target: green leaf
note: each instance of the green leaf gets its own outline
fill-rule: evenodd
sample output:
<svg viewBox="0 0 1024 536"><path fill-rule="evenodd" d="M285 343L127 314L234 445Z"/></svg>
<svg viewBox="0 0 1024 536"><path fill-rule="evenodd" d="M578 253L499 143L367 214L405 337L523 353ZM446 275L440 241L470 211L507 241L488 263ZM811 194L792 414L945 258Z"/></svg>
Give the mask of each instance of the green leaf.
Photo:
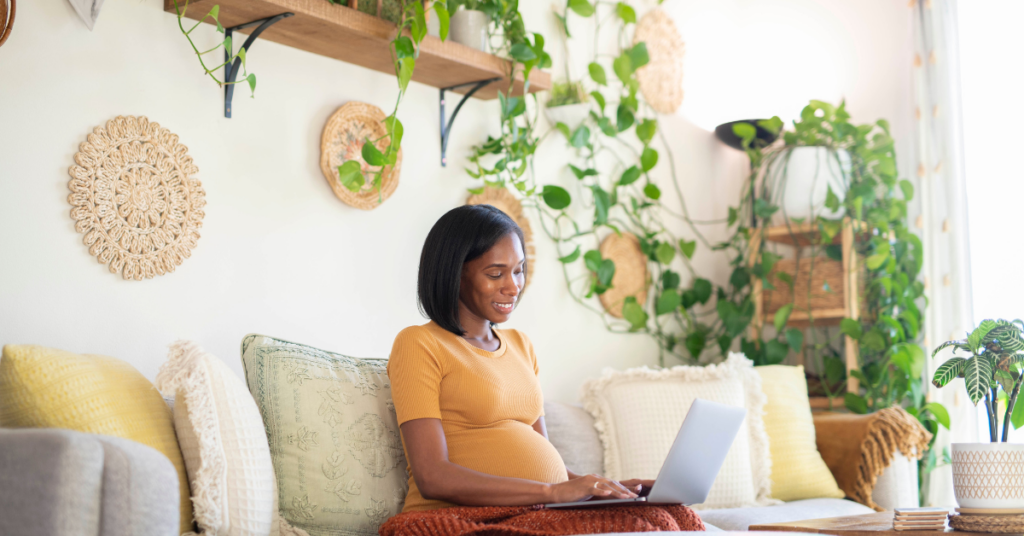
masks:
<svg viewBox="0 0 1024 536"><path fill-rule="evenodd" d="M246 51L245 47L241 47L243 48L240 48L236 56L241 60L241 64L244 69L246 62Z"/></svg>
<svg viewBox="0 0 1024 536"><path fill-rule="evenodd" d="M572 172L576 177L576 178L581 180L588 176L594 176L598 174L597 170L591 168L583 170L571 164L568 164Z"/></svg>
<svg viewBox="0 0 1024 536"><path fill-rule="evenodd" d="M744 122L740 122L733 125L732 129L734 134L741 139L744 143L749 145L756 136L756 128L749 123Z"/></svg>
<svg viewBox="0 0 1024 536"><path fill-rule="evenodd" d="M1018 398L1015 403L1011 416L1011 422L1015 430L1016 429L1020 429L1024 424L1024 401L1022 401Z"/></svg>
<svg viewBox="0 0 1024 536"><path fill-rule="evenodd" d="M653 183L648 183L644 189L644 194L649 198L653 200L657 200L660 198L661 192L659 188Z"/></svg>
<svg viewBox="0 0 1024 536"><path fill-rule="evenodd" d="M603 259L597 271L597 277L600 284L607 287L611 285L616 269L614 261L610 259Z"/></svg>
<svg viewBox="0 0 1024 536"><path fill-rule="evenodd" d="M774 326L777 332L781 333L787 322L793 310L794 304L790 303L780 307L774 316Z"/></svg>
<svg viewBox="0 0 1024 536"><path fill-rule="evenodd" d="M688 259L692 259L697 245L696 240L687 241L684 239L679 240L679 246L680 250L684 256Z"/></svg>
<svg viewBox="0 0 1024 536"><path fill-rule="evenodd" d="M413 15L411 21L410 33L413 39L417 43L421 43L427 33L426 15L421 2L413 2Z"/></svg>
<svg viewBox="0 0 1024 536"><path fill-rule="evenodd" d="M658 152L654 149L649 147L645 147L641 156L641 164L644 172L647 172L656 166L659 157Z"/></svg>
<svg viewBox="0 0 1024 536"><path fill-rule="evenodd" d="M661 242L656 251L656 256L659 262L666 265L669 265L675 257L676 251L672 245L666 242Z"/></svg>
<svg viewBox="0 0 1024 536"><path fill-rule="evenodd" d="M385 165L386 161L383 154L377 148L371 140L367 138L364 143L362 149L361 154L364 161L371 166L379 167Z"/></svg>
<svg viewBox="0 0 1024 536"><path fill-rule="evenodd" d="M671 288L663 291L661 295L657 298L656 305L656 314L660 316L667 313L672 312L680 306L681 302L681 297L676 289Z"/></svg>
<svg viewBox="0 0 1024 536"><path fill-rule="evenodd" d="M434 1L432 5L438 17L439 29L439 36L442 41L446 41L449 32L450 22L450 13L446 7L444 2Z"/></svg>
<svg viewBox="0 0 1024 536"><path fill-rule="evenodd" d="M569 0L568 7L578 15L582 17L588 17L594 14L595 10L594 6L588 0Z"/></svg>
<svg viewBox="0 0 1024 536"><path fill-rule="evenodd" d="M788 344L792 351L799 354L802 350L804 335L801 330L794 328L789 328L785 333Z"/></svg>
<svg viewBox="0 0 1024 536"><path fill-rule="evenodd" d="M635 115L631 109L623 104L618 105L616 115L616 126L618 131L621 132L632 126L635 120Z"/></svg>
<svg viewBox="0 0 1024 536"><path fill-rule="evenodd" d="M601 117L598 121L598 125L600 129L605 135L610 137L614 137L618 135L618 131L612 123L608 117Z"/></svg>
<svg viewBox="0 0 1024 536"><path fill-rule="evenodd" d="M835 358L825 359L825 376L829 383L837 383L843 380L846 375L846 370L845 365L841 359Z"/></svg>
<svg viewBox="0 0 1024 536"><path fill-rule="evenodd" d="M648 315L638 303L634 296L630 296L625 298L622 310L623 318L630 322L632 330L639 330L645 328L648 319Z"/></svg>
<svg viewBox="0 0 1024 536"><path fill-rule="evenodd" d="M889 257L889 252L886 248L880 251L880 252L870 256L866 259L865 263L868 268L872 270L880 268L885 261L887 261Z"/></svg>
<svg viewBox="0 0 1024 536"><path fill-rule="evenodd" d="M396 57L400 59L405 58L411 58L415 57L415 45L411 38L404 36L400 36L393 42L395 50Z"/></svg>
<svg viewBox="0 0 1024 536"><path fill-rule="evenodd" d="M862 345L867 349L879 352L883 351L886 347L885 339L878 330L873 328L864 334L861 340Z"/></svg>
<svg viewBox="0 0 1024 536"><path fill-rule="evenodd" d="M608 193L602 189L597 185L593 185L591 188L594 197L595 211L595 225L605 225L608 221L608 213L612 203Z"/></svg>
<svg viewBox="0 0 1024 536"><path fill-rule="evenodd" d="M853 393L845 393L844 400L846 408L852 412L858 414L868 414L868 407L867 402L863 397Z"/></svg>
<svg viewBox="0 0 1024 536"><path fill-rule="evenodd" d="M398 118L393 115L385 119L385 124L387 129L391 136L391 147L397 150L401 145L402 140L404 136L404 126Z"/></svg>
<svg viewBox="0 0 1024 536"><path fill-rule="evenodd" d="M577 245L574 251L568 255L559 258L559 261L564 264L571 263L575 261L580 257L581 253L581 248Z"/></svg>
<svg viewBox="0 0 1024 536"><path fill-rule="evenodd" d="M726 354L729 350L732 344L732 338L727 334L721 334L717 340L720 350L722 354Z"/></svg>
<svg viewBox="0 0 1024 536"><path fill-rule="evenodd" d="M830 185L828 185L825 203L826 208L832 211L837 211L840 206L840 202L838 198L832 190Z"/></svg>
<svg viewBox="0 0 1024 536"><path fill-rule="evenodd" d="M255 73L249 73L246 79L247 82L251 92L253 95L256 87L256 77Z"/></svg>
<svg viewBox="0 0 1024 536"><path fill-rule="evenodd" d="M561 132L567 140L570 140L572 136L569 127L565 123L561 122L557 122L555 126L557 130Z"/></svg>
<svg viewBox="0 0 1024 536"><path fill-rule="evenodd" d="M777 340L770 340L765 343L765 360L767 365L774 365L782 363L788 355L789 351L789 346Z"/></svg>
<svg viewBox="0 0 1024 536"><path fill-rule="evenodd" d="M599 251L595 250L588 250L584 255L585 266L592 272L596 272L600 269L601 263L603 259Z"/></svg>
<svg viewBox="0 0 1024 536"><path fill-rule="evenodd" d="M603 115L606 104L606 101L603 95L599 91L595 90L595 91L590 92L590 95L595 101L598 105ZM607 119L602 117L601 119ZM603 68L602 71L603 74Z"/></svg>
<svg viewBox="0 0 1024 536"><path fill-rule="evenodd" d="M472 195L479 195L483 193L485 189L484 187L478 187L480 188L475 188L467 189L468 192Z"/></svg>
<svg viewBox="0 0 1024 536"><path fill-rule="evenodd" d="M638 69L649 63L649 56L646 44L642 42L637 43L626 52L630 55L631 67L634 72Z"/></svg>
<svg viewBox="0 0 1024 536"><path fill-rule="evenodd" d="M702 353L706 345L706 334L700 330L687 335L685 341L685 345L691 356L695 359L699 359L700 354Z"/></svg>
<svg viewBox="0 0 1024 536"><path fill-rule="evenodd" d="M588 71L590 76L594 82L600 85L607 85L607 79L605 69L598 62L591 62L588 66ZM604 109L604 104L601 102L601 108Z"/></svg>
<svg viewBox="0 0 1024 536"><path fill-rule="evenodd" d="M406 58L399 59L399 69L398 78L400 90L401 92L405 92L413 74L415 67L415 59L410 57Z"/></svg>
<svg viewBox="0 0 1024 536"><path fill-rule="evenodd" d="M641 177L641 170L635 166L630 166L622 175L619 181L619 186L626 186L633 183Z"/></svg>
<svg viewBox="0 0 1024 536"><path fill-rule="evenodd" d="M365 184L365 178L362 173L361 166L357 160L349 160L338 167L339 177L339 182L345 187L351 191L355 192L360 190Z"/></svg>
<svg viewBox="0 0 1024 536"><path fill-rule="evenodd" d="M902 191L904 196L904 200L909 201L913 199L915 190L913 184L909 181L904 179L899 182L899 186Z"/></svg>
<svg viewBox="0 0 1024 536"><path fill-rule="evenodd" d="M624 85L629 85L630 80L634 71L631 60L628 53L624 52L613 61L613 70L617 76Z"/></svg>
<svg viewBox="0 0 1024 536"><path fill-rule="evenodd" d="M723 300L719 300L716 307L719 316L722 320L727 333L734 337L740 335L749 324L754 314L754 306L753 302L748 300L744 304L742 309L731 302Z"/></svg>
<svg viewBox="0 0 1024 536"><path fill-rule="evenodd" d="M616 10L618 17L626 24L636 23L636 14L634 8L623 2L619 2L617 5Z"/></svg>
<svg viewBox="0 0 1024 536"><path fill-rule="evenodd" d="M519 43L511 46L509 53L512 59L521 63L525 63L529 61L537 59L537 56L531 47L524 43Z"/></svg>
<svg viewBox="0 0 1024 536"><path fill-rule="evenodd" d="M784 272L777 272L775 275L776 278L786 284L792 292L794 283L792 275Z"/></svg>
<svg viewBox="0 0 1024 536"><path fill-rule="evenodd" d="M754 201L754 210L755 214L758 218L767 219L771 218L774 213L780 208L763 199L759 198Z"/></svg>
<svg viewBox="0 0 1024 536"><path fill-rule="evenodd" d="M693 290L696 301L702 304L706 304L712 293L712 285L709 280L701 278L696 278L693 284Z"/></svg>
<svg viewBox="0 0 1024 536"><path fill-rule="evenodd" d="M906 374L909 379L916 381L922 374L925 358L924 352L917 345L903 343L893 346L892 363Z"/></svg>
<svg viewBox="0 0 1024 536"><path fill-rule="evenodd" d="M674 288L678 287L680 283L680 276L676 273L671 270L666 269L661 276L662 284L663 288L667 289Z"/></svg>
<svg viewBox="0 0 1024 536"><path fill-rule="evenodd" d="M991 363L987 357L981 356L975 356L968 360L964 370L965 382L971 402L975 405L984 398L985 394L989 387L993 376Z"/></svg>
<svg viewBox="0 0 1024 536"><path fill-rule="evenodd" d="M569 206L571 202L571 198L568 192L563 188L553 185L544 185L542 191L542 197L545 203L551 208L555 210L561 210Z"/></svg>
<svg viewBox="0 0 1024 536"><path fill-rule="evenodd" d="M982 343L988 336L990 332L991 332L999 326L995 321L988 319L981 321L978 327L973 330L967 337L967 342L971 349L972 353L977 353L981 350Z"/></svg>
<svg viewBox="0 0 1024 536"><path fill-rule="evenodd" d="M657 130L657 120L653 119L645 119L636 126L636 134L642 143L647 144L652 140Z"/></svg>
<svg viewBox="0 0 1024 536"><path fill-rule="evenodd" d="M581 148L586 146L589 144L590 132L589 128L581 124L573 133L569 141L572 146L576 148Z"/></svg>
<svg viewBox="0 0 1024 536"><path fill-rule="evenodd" d="M747 286L750 281L750 274L747 268L743 266L740 266L735 268L730 276L730 284L737 289Z"/></svg>

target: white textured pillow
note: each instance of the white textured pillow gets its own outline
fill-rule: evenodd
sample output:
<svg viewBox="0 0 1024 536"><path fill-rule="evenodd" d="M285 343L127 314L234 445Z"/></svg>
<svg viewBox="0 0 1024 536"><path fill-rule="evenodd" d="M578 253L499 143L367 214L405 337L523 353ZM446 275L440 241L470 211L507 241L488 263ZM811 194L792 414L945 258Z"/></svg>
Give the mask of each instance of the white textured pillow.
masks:
<svg viewBox="0 0 1024 536"><path fill-rule="evenodd" d="M286 523L279 525L276 500L276 485L266 433L259 411L244 382L219 359L205 352L193 341L178 341L171 345L168 361L160 368L155 384L164 395L175 395L174 423L192 490L195 519L203 534L222 536L276 536L294 532Z"/></svg>
<svg viewBox="0 0 1024 536"><path fill-rule="evenodd" d="M768 439L763 422L763 407L766 400L761 388L761 380L750 361L741 354L732 353L724 363L705 366L681 366L660 370L652 370L645 367L619 371L606 369L601 378L587 381L583 387L583 405L593 415L605 449L605 475L612 479L655 478L694 399L698 398L747 409L747 416L704 503L691 506L696 509L732 508L778 504L771 496L771 462Z"/></svg>

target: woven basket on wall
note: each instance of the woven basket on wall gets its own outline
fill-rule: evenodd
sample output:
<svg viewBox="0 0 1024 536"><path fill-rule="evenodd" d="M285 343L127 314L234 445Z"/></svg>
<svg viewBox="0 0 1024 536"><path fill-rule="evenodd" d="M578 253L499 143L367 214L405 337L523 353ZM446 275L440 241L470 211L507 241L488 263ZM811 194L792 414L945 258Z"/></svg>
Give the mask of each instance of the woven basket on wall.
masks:
<svg viewBox="0 0 1024 536"><path fill-rule="evenodd" d="M637 237L630 233L616 234L612 233L602 241L599 250L603 258L612 260L615 264L616 269L612 281L612 288L600 295L600 301L605 310L614 317L622 318L622 310L625 298L633 295L641 306L646 302L648 284L647 257L643 254Z"/></svg>
<svg viewBox="0 0 1024 536"><path fill-rule="evenodd" d="M467 200L466 205L474 205L487 204L499 209L516 222L523 232L525 242L523 246L527 264L527 270L523 290L528 286L532 278L532 274L536 266L535 260L535 251L530 223L523 213L523 208L519 200L506 188L498 188L486 187L482 193L471 195Z"/></svg>
<svg viewBox="0 0 1024 536"><path fill-rule="evenodd" d="M673 20L662 9L652 9L638 22L634 36L634 43L645 42L649 56L649 63L637 71L638 82L645 99L657 112L664 114L674 113L680 107L683 97L683 66L684 44Z"/></svg>
<svg viewBox="0 0 1024 536"><path fill-rule="evenodd" d="M402 152L400 148L395 166L384 167L380 192L372 185L370 180L359 190L354 192L342 185L339 178L338 167L349 160L357 160L361 165L364 175L372 168L362 159L361 152L366 139L379 139L386 135L386 128L383 122L386 116L380 108L370 104L359 102L349 102L342 106L328 119L323 131L321 145L321 170L336 196L345 203L364 210L370 210L376 208L393 194L398 185L402 162ZM376 146L383 153L390 144L390 139L377 141Z"/></svg>
<svg viewBox="0 0 1024 536"><path fill-rule="evenodd" d="M775 288L771 290L766 289L763 294L765 314L773 314L786 304L794 303L794 311L841 309L846 307L845 299L843 262L824 256L809 258L800 258L799 267L794 259L784 259L777 262L769 279ZM789 273L793 278L794 286L794 294L790 293L789 285L776 277L779 272ZM810 278L810 296L808 296L808 282Z"/></svg>
<svg viewBox="0 0 1024 536"><path fill-rule="evenodd" d="M16 12L16 0L0 0L0 46L8 39L12 30Z"/></svg>

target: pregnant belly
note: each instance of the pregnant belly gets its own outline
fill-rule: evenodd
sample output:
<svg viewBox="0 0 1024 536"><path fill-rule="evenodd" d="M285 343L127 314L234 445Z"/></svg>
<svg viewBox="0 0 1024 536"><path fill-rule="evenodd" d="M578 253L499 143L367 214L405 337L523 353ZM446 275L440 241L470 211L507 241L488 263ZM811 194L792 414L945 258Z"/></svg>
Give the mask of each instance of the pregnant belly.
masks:
<svg viewBox="0 0 1024 536"><path fill-rule="evenodd" d="M497 476L519 478L549 483L559 483L567 480L566 468L559 454L552 444L528 425L517 421L508 421L485 428L480 428L445 430L450 462L477 471Z"/></svg>

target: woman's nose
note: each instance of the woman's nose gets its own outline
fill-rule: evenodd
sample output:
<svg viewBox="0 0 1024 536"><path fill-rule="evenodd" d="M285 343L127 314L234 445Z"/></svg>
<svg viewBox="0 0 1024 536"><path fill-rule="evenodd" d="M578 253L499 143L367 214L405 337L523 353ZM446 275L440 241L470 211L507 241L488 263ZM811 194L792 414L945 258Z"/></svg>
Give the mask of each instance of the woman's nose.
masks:
<svg viewBox="0 0 1024 536"><path fill-rule="evenodd" d="M502 293L511 297L516 297L521 292L521 288L517 281L517 277L513 274L509 274L509 276L504 279L504 285L503 283Z"/></svg>

